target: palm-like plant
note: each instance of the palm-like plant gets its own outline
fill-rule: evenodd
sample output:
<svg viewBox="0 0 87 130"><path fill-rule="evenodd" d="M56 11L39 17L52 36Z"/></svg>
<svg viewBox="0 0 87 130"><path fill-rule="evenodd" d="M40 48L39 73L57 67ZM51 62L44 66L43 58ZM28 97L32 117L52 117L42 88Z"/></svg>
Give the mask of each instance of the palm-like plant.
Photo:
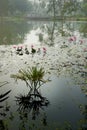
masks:
<svg viewBox="0 0 87 130"><path fill-rule="evenodd" d="M32 67L31 69L30 67L26 70L23 69L19 70L20 71L16 74L12 74L11 77L12 78L13 78L17 81L19 79L23 81L25 81L26 85L29 87L31 88L29 89L34 89L32 88L37 89L42 85L48 81L49 80L44 80L43 78L45 74L45 72L43 68Z"/></svg>
<svg viewBox="0 0 87 130"><path fill-rule="evenodd" d="M30 67L26 70L23 69L19 70L20 71L16 74L12 74L11 77L15 79L16 81L20 79L21 80L25 82L26 84L30 89L27 95L20 95L16 97L18 99L16 100L19 105L19 110L21 110L25 111L27 108L30 112L32 109L32 118L35 119L36 115L40 114L39 113L39 109L49 105L49 101L44 97L41 94L38 90L40 87L42 85L48 81L49 80L44 80L43 77L44 79L45 72L43 68L32 67L31 69Z"/></svg>

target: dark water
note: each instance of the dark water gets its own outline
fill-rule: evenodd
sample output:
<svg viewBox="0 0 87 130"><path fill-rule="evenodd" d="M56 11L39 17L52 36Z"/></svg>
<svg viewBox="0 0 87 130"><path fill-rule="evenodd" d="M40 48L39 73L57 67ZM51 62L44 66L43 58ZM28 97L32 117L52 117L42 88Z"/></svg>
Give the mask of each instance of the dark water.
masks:
<svg viewBox="0 0 87 130"><path fill-rule="evenodd" d="M5 102L0 102L0 106L5 106L2 108L0 108L0 130L59 130L76 130L80 128L81 130L86 127L87 119L87 98L81 89L80 84L76 84L74 78L72 81L72 77L68 77L60 76L59 77L52 75L51 78L51 82L46 83L45 85L41 86L40 91L41 96L46 98L48 104L44 104L43 100L41 103L43 104L35 104L38 106L37 112L32 104L28 109L22 109L18 111L20 105L16 101L17 98L14 96L19 96L23 95L26 97L27 93L29 92L29 88L27 88L25 84L21 81L19 81L16 85L12 80L10 84L6 84L5 87L0 87L0 94L2 94L7 91L10 90L9 96L8 100L4 101ZM53 42L55 35L68 36L72 35L75 33L82 37L86 38L87 36L87 31L86 26L87 28L87 22L73 22L69 21L65 22L60 21L55 23L51 22L32 22L34 21L28 22L23 22L25 21L20 22L4 21L0 21L0 45L2 45L23 44L25 42L26 36L27 35L33 30L37 30L39 28L42 32L41 32L36 35L42 43L43 39L44 41L42 33L43 32L45 32L50 35L48 40ZM56 32L55 34L55 30L57 30ZM22 105L23 107L23 103L22 101Z"/></svg>
<svg viewBox="0 0 87 130"><path fill-rule="evenodd" d="M78 128L82 128L82 127L85 123L86 119L86 115L87 113L84 111L83 115L82 112L82 107L80 110L80 107L85 106L87 103L87 98L81 90L80 86L74 83L74 81L69 77L61 77L51 76L51 81L40 87L40 94L44 97L49 101L49 104L48 105L40 106L38 108L38 114L36 113L34 119L33 116L34 112L36 112L33 106L32 105L31 110L30 112L28 107L28 109L24 109L18 110L20 105L16 102L17 96L25 95L26 96L29 91L29 88L26 87L25 83L22 82L24 81L19 81L18 84L11 85L14 83L14 82L9 85L9 84L5 87L3 87L2 91L3 93L3 88L5 92L6 91L11 89L12 90L7 101L3 103L5 107L0 110L0 113L6 114L6 116L2 115L0 117L2 119L6 129L7 126L8 130L29 130L39 130L37 129L44 130L55 130L59 128L62 129L68 128L67 129L73 128L71 129L74 130ZM8 108L9 108L9 110L5 110ZM22 101L22 105L23 107L23 103ZM2 127L2 122L1 125Z"/></svg>

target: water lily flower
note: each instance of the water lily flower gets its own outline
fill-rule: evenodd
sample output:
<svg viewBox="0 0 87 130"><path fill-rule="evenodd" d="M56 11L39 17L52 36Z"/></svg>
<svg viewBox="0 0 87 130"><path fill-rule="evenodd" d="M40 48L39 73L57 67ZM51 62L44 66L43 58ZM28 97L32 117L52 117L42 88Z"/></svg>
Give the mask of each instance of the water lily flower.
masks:
<svg viewBox="0 0 87 130"><path fill-rule="evenodd" d="M23 45L19 45L18 48L23 49Z"/></svg>
<svg viewBox="0 0 87 130"><path fill-rule="evenodd" d="M44 50L46 51L46 48L44 46L43 49Z"/></svg>
<svg viewBox="0 0 87 130"><path fill-rule="evenodd" d="M15 49L18 47L15 45L12 47Z"/></svg>
<svg viewBox="0 0 87 130"><path fill-rule="evenodd" d="M74 37L70 37L69 40L70 42L74 41L72 42L76 41L76 36L72 36Z"/></svg>

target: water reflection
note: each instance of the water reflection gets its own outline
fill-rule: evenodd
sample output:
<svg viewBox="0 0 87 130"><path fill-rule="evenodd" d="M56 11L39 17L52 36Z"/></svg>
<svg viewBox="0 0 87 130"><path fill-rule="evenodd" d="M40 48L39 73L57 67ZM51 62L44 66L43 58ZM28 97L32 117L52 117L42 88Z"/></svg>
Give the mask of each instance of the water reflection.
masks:
<svg viewBox="0 0 87 130"><path fill-rule="evenodd" d="M81 119L79 123L79 124L81 128L81 130L86 130L87 128L87 105L83 105L81 103L79 107L82 114L83 116L84 114L84 119Z"/></svg>
<svg viewBox="0 0 87 130"><path fill-rule="evenodd" d="M32 88L26 96L22 95L22 94L18 96L16 96L16 102L18 106L18 107L17 111L13 111L10 109L9 111L10 106L9 108L8 103L6 107L4 107L3 112L4 113L0 113L0 114L3 118L0 121L0 130L9 130L14 129L20 130L24 129L22 130L27 130L29 127L29 130L38 130L39 126L37 124L37 120L40 122L41 122L40 127L44 127L47 126L47 117L44 109L46 108L44 107L48 107L49 103L48 99L47 98L42 96L40 92L39 92L37 88L34 92L33 94ZM15 122L16 124L15 129L14 127L14 126ZM6 112L9 112L7 115ZM38 119L36 120L35 120L36 118ZM41 114L40 112L41 110Z"/></svg>
<svg viewBox="0 0 87 130"><path fill-rule="evenodd" d="M56 79L54 76L54 80L52 77L52 82L49 83L46 87L42 87L41 92L37 90L37 92L35 89L35 93L34 95L33 91L29 91L28 94L23 95L23 94L20 95L16 97L17 103L16 110L13 110L12 113L10 113L9 117L8 130L29 130L39 130L37 129L46 130L44 129L48 130L53 129L53 130L60 129L70 129L75 130L77 127L77 121L79 121L79 119L82 119L82 115L80 118L79 108L77 111L77 105L79 104L79 100L82 104L85 99L81 95L79 87L77 89L76 85L74 88L73 84L71 88L70 83L68 87L66 84L66 81L62 80L61 82L60 79L56 77ZM46 105L45 102L46 100L46 103L50 103L49 102L46 97L51 100L51 106L50 104ZM23 84L19 84L18 88L19 87L21 86L21 90ZM64 121L67 121L67 125L66 123L64 127ZM61 122L61 126L60 127L59 122ZM38 101L42 103L36 103L38 102ZM74 124L76 126L73 128ZM18 111L16 111L17 109L18 106ZM47 109L47 106L49 105L49 106ZM8 118L7 121L5 122L8 122ZM70 79L69 82L71 82ZM71 125L69 125L70 122ZM14 127L15 124L15 129ZM41 93L42 91L42 95ZM30 106L29 104L30 102ZM68 113L68 117L67 115ZM42 107L41 105L42 104ZM69 120L69 123L68 122ZM6 129L6 126L5 127Z"/></svg>
<svg viewBox="0 0 87 130"><path fill-rule="evenodd" d="M45 24L40 28L41 30L42 31L38 34L40 42L42 42L52 46L53 45L59 40L61 40L57 38L60 37L58 38L65 37L66 37L75 35L79 37L85 37L87 36L87 32L85 28L83 27L85 26L86 28L86 22L85 25L82 23L84 22L79 22L81 23L74 21L67 21L61 20L63 21L57 21L59 22L53 21L55 22L50 22L49 24Z"/></svg>
<svg viewBox="0 0 87 130"><path fill-rule="evenodd" d="M14 21L0 21L0 45L7 45L16 44L23 43L23 41L25 37L26 34L31 30L32 30L33 27L31 26L33 25L26 22L22 21L17 22L17 21L12 22Z"/></svg>
<svg viewBox="0 0 87 130"><path fill-rule="evenodd" d="M27 93L29 94L25 96L21 95L17 97L15 98L17 98L16 101L19 106L19 110L18 108L19 111L24 111L29 110L27 111L32 112L32 119L34 119L35 121L37 115L38 116L40 113L40 109L44 109L45 106L46 108L49 104L49 101L45 98L47 97L43 97L40 92L36 89L35 88L34 94L32 90L29 91L31 92Z"/></svg>
<svg viewBox="0 0 87 130"><path fill-rule="evenodd" d="M5 126L4 125L3 120L0 120L0 130L5 130Z"/></svg>
<svg viewBox="0 0 87 130"><path fill-rule="evenodd" d="M59 36L67 36L65 37L70 36L76 34L77 36L77 32L78 32L80 36L85 37L87 37L87 29L86 31L87 22L70 21L63 21L65 20L61 21L53 22L52 21L46 22L47 21L41 22L31 22L27 21L29 22L23 21L6 21L2 20L4 21L0 21L0 45L4 45L3 44L7 45L16 44L25 43L29 44L29 42L33 42L34 43L36 39L39 44L38 37L40 41L41 42L45 43L49 45L54 45L55 41L55 37L56 38ZM31 40L32 39L34 40Z"/></svg>
<svg viewBox="0 0 87 130"><path fill-rule="evenodd" d="M12 91L10 90L2 94L0 94L0 104L7 99L9 98L8 94ZM0 87L1 87L7 84L9 82L1 82ZM5 106L1 105L0 106L0 108L3 108ZM6 111L8 109L6 106ZM1 112L0 115L3 115Z"/></svg>
<svg viewBox="0 0 87 130"><path fill-rule="evenodd" d="M0 130L6 130L5 127L3 120L4 117L6 117L8 110L9 112L10 107L7 102L6 104L7 105L1 104L9 98L8 94L12 91L10 90L2 94L0 94ZM0 87L1 87L7 84L9 82L0 82Z"/></svg>

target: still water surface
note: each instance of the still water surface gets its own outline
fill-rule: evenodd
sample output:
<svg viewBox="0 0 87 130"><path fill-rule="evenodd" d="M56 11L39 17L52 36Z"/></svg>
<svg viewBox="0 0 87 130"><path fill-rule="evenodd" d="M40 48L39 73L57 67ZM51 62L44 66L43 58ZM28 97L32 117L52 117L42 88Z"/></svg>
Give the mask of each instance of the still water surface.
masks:
<svg viewBox="0 0 87 130"><path fill-rule="evenodd" d="M1 114L0 119L0 125L1 129L0 130L4 129L9 130L58 130L58 128L61 130L65 130L66 127L70 130L77 130L77 128L85 127L84 126L87 119L86 115L87 115L87 107L83 107L86 109L83 115L81 112L80 107L85 106L86 106L87 102L87 98L81 90L80 85L76 84L74 80L70 77L66 77L62 76L58 77L54 75L51 75L51 82L45 84L45 85L41 86L40 91L41 95L46 98L49 102L48 106L44 105L43 107L39 106L38 110L38 114L35 114L35 119L31 119L35 111L31 105L31 111L26 110L21 112L22 111L17 111L19 107L15 100L16 100L16 96L21 95L19 94L26 95L29 90L22 81L17 83L19 84L15 84L12 80L10 86L6 84L6 87L1 87L1 91L2 93L7 90L7 88L12 90L10 94L9 93L9 98L5 104L4 102L5 106L10 106L9 110L1 109L0 110L0 114ZM48 45L48 41L52 46L54 44L55 36L70 36L74 34L78 34L78 37L82 37L86 38L87 36L87 32L86 28L87 26L87 22L73 22L69 21L62 23L62 21L56 22L57 23L49 22L20 22L0 21L0 45L24 44L32 44L32 43L36 44L40 44L44 41ZM47 42L43 39L47 36L49 36ZM2 115L1 113L6 113L6 116ZM4 124L3 126L2 120L4 120Z"/></svg>
<svg viewBox="0 0 87 130"><path fill-rule="evenodd" d="M46 44L48 42L46 42L48 40L53 42L56 36L67 36L65 37L69 36L74 35L82 37L87 37L87 22L73 21L68 21L64 22L60 21L56 22L49 22L51 21L47 22L43 21L39 22L40 21L36 22L32 21L30 22L20 21L22 22L10 21L0 21L0 45L6 44L4 45L19 44L24 44L22 43L26 44L26 43L30 44L44 41ZM45 40L46 36L47 37L46 41Z"/></svg>
<svg viewBox="0 0 87 130"><path fill-rule="evenodd" d="M28 109L24 110L23 112L21 108L21 111L18 111L19 106L16 101L16 96L19 96L19 98L21 94L23 95L27 95L29 88L26 87L25 83L24 83L21 81L17 82L19 83L17 84L12 85L14 82L11 83L12 86L6 85L8 86L4 87L3 86L2 93L4 88L4 91L6 91L10 89L12 90L10 94L8 95L10 96L6 103L4 103L5 108L2 110L1 111L2 114L3 112L7 114L6 117L1 116L1 119L4 119L4 122L7 126L9 130L21 130L19 129L28 130L26 129L33 130L39 130L37 129L44 130L56 130L57 128L64 127L69 127L73 129L74 130L78 128L83 125L84 125L84 122L86 119L85 114L87 113L82 114L80 110L80 106L84 106L87 102L87 98L81 90L79 85L76 85L71 78L67 77L61 77L51 76L51 81L42 86L41 85L40 91L41 95L46 98L49 102L48 106L39 106L39 113L37 114L35 114L35 119L33 119L33 112L35 112L32 105L31 110L30 112ZM5 109L7 103L7 106L10 106L9 111L6 111ZM81 123L80 124L81 119L83 122ZM15 124L15 128L14 126Z"/></svg>

